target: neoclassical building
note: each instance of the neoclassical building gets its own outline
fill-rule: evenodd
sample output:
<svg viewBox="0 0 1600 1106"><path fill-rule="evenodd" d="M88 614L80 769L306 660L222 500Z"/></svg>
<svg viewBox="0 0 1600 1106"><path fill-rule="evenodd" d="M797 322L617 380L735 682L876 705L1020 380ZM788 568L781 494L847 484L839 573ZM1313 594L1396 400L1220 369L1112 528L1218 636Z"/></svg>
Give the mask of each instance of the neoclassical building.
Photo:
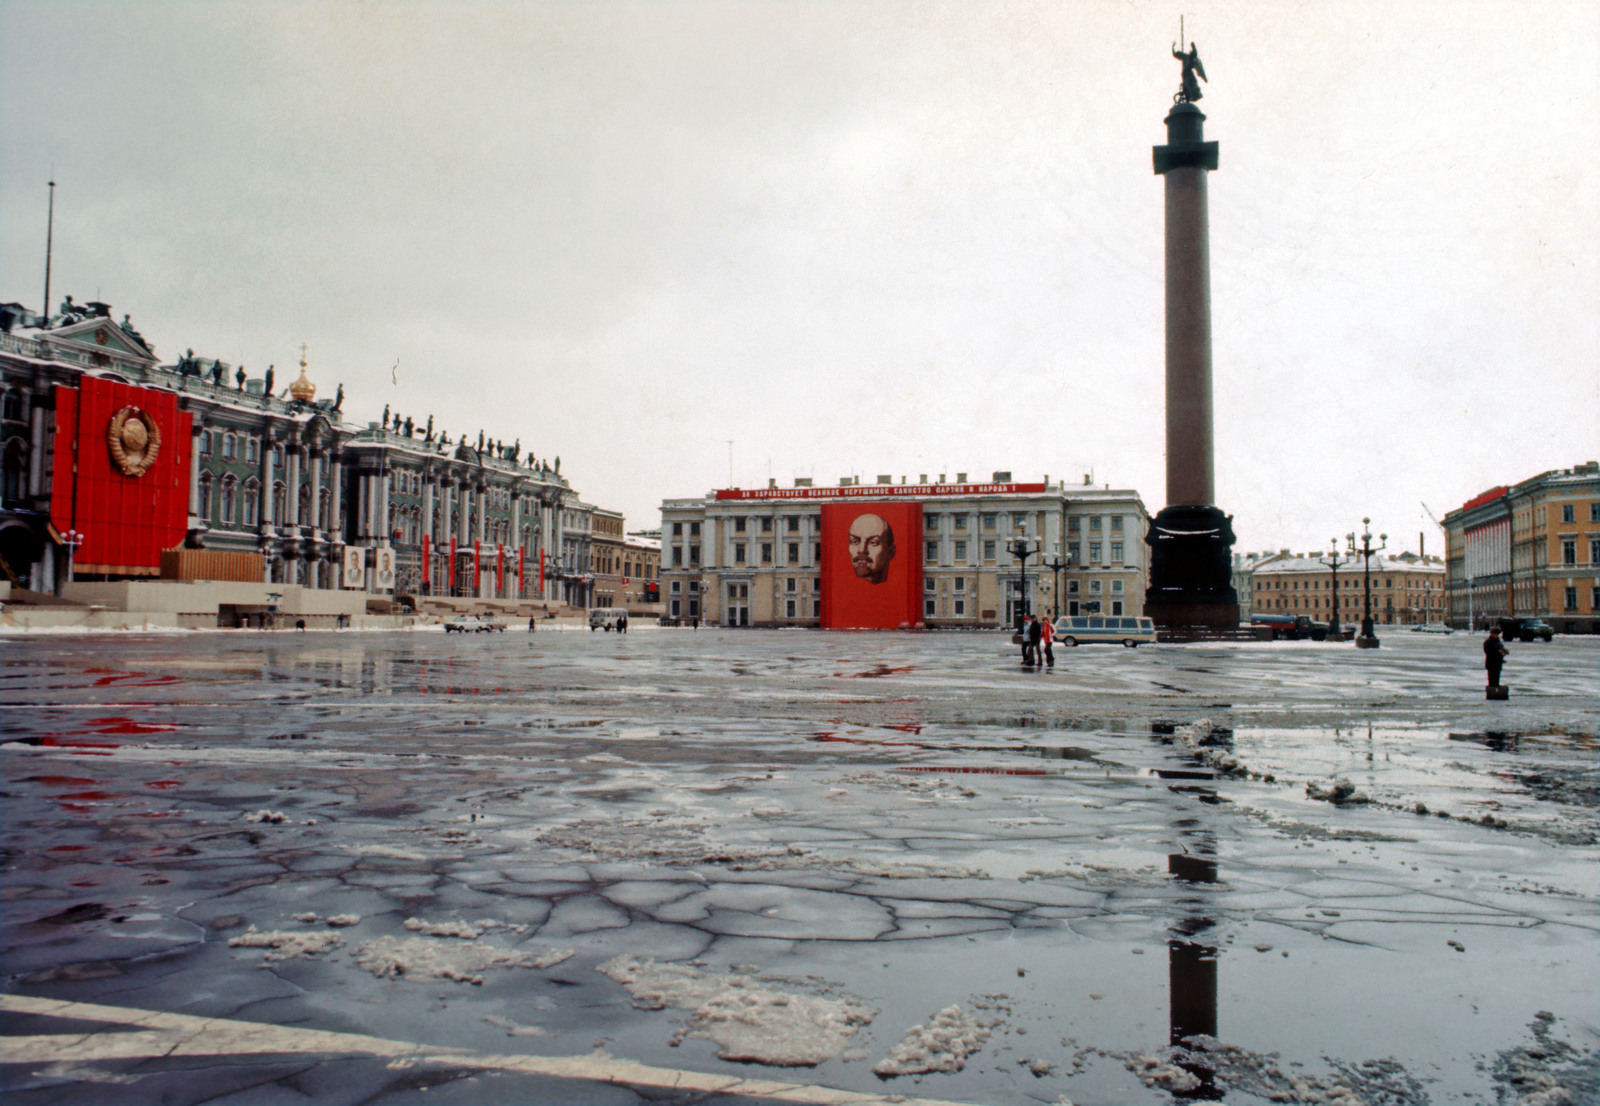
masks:
<svg viewBox="0 0 1600 1106"><path fill-rule="evenodd" d="M165 365L127 317L116 323L107 304L73 305L69 297L60 314L43 320L15 303L0 306L0 573L15 586L58 591L70 559L76 578L159 577L162 552L177 549L259 554L267 582L395 594L546 600L587 606L594 588L589 508L554 465L479 434L475 445L389 412L360 428L345 422L343 385L330 397L312 379L303 350L297 377L284 386L272 365L261 375L189 352ZM131 469L119 433L139 455Z"/></svg>

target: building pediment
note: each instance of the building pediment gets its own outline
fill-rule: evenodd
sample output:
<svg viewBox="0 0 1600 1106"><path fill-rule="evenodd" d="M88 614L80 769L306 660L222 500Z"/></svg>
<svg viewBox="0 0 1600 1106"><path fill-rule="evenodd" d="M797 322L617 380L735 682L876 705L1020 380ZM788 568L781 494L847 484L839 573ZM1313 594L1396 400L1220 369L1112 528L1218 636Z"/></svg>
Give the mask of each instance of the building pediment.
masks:
<svg viewBox="0 0 1600 1106"><path fill-rule="evenodd" d="M156 363L156 357L144 344L132 336L121 326L108 317L96 316L43 332L39 336L54 345L76 349L88 354L136 360L152 365Z"/></svg>

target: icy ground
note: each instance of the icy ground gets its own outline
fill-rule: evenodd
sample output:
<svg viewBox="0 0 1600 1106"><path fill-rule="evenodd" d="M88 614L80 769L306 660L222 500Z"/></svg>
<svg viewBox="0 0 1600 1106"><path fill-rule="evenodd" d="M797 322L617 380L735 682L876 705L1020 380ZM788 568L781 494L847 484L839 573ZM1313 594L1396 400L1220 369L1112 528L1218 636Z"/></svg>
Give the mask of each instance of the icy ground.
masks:
<svg viewBox="0 0 1600 1106"><path fill-rule="evenodd" d="M1600 639L1513 646L1509 703L1485 703L1478 638L1387 632L1378 651L1315 643L1061 649L1053 672L1023 671L1002 635L640 630L619 635L222 634L14 638L0 641L0 743L4 769L1 1089L8 1103L770 1102L1162 1103L1182 1098L1377 1106L1468 1103L1556 1106L1600 1101L1600 766Z"/></svg>

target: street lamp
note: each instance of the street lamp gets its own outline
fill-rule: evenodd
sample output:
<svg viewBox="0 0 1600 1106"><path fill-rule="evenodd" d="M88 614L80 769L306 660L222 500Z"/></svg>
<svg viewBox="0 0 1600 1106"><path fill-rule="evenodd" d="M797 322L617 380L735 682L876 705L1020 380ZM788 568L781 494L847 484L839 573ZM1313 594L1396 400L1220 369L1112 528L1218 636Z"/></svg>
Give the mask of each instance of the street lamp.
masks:
<svg viewBox="0 0 1600 1106"><path fill-rule="evenodd" d="M1341 561L1336 538L1330 540L1331 548L1329 558L1318 562L1332 569L1332 612L1329 622L1328 636L1342 641L1342 627L1340 622L1337 572L1340 565L1350 563L1354 558L1353 548L1350 554ZM1353 534L1351 538L1353 545Z"/></svg>
<svg viewBox="0 0 1600 1106"><path fill-rule="evenodd" d="M1061 587L1060 572L1071 565L1071 556L1064 557L1058 552L1048 561L1042 562L1043 566L1051 569L1054 573L1054 617L1059 618L1061 614Z"/></svg>
<svg viewBox="0 0 1600 1106"><path fill-rule="evenodd" d="M84 534L74 529L69 529L62 537L62 543L68 548L68 556L66 582L70 584L73 580L73 565L76 549L85 542L86 538Z"/></svg>
<svg viewBox="0 0 1600 1106"><path fill-rule="evenodd" d="M1377 548L1371 547L1370 518L1363 518L1362 546L1360 550L1363 560L1363 615L1361 631L1356 640L1357 648L1378 648L1380 643L1373 630L1374 624L1371 611L1370 576L1370 560L1373 553L1379 552L1386 547L1386 534L1379 534L1380 544ZM1349 535L1352 552L1354 552L1354 535Z"/></svg>
<svg viewBox="0 0 1600 1106"><path fill-rule="evenodd" d="M1017 611L1017 618L1019 627L1027 612L1025 563L1027 558L1040 552L1039 543L1035 540L1030 548L1029 539L1019 535L1009 543L1008 548L1012 555L1018 559L1019 567L1019 605Z"/></svg>

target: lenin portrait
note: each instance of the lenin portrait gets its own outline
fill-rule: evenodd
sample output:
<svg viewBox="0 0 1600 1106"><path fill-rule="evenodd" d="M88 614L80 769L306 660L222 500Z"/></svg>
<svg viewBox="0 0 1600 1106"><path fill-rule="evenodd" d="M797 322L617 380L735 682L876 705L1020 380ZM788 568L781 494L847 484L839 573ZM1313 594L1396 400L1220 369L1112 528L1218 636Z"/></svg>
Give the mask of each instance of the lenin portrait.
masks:
<svg viewBox="0 0 1600 1106"><path fill-rule="evenodd" d="M857 577L873 585L883 584L888 578L890 567L896 552L893 528L883 517L872 512L857 516L848 529L848 551L852 567Z"/></svg>

